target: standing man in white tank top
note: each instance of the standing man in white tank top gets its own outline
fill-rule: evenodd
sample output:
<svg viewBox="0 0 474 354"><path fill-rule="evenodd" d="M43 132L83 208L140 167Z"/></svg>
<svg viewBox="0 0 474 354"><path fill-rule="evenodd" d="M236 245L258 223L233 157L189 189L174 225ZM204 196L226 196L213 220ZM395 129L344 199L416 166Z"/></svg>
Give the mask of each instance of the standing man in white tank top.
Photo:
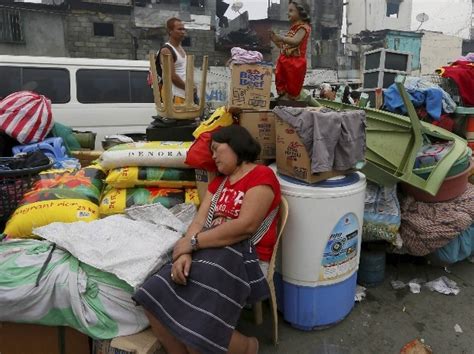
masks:
<svg viewBox="0 0 474 354"><path fill-rule="evenodd" d="M164 57L167 54L172 55L173 58L176 57L176 61L172 61L171 69L172 87L172 91L174 98L174 103L179 104L184 103L185 95L186 69L186 53L182 47L181 44L186 35L186 30L183 23L180 19L173 17L168 20L166 25L169 36L169 39L165 46L160 49L160 62L163 63ZM171 52L172 49L174 53Z"/></svg>

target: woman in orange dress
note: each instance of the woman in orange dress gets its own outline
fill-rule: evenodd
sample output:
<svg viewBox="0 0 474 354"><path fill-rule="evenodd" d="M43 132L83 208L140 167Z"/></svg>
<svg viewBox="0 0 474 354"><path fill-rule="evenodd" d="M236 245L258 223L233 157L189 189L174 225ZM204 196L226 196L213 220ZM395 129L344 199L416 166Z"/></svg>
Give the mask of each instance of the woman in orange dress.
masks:
<svg viewBox="0 0 474 354"><path fill-rule="evenodd" d="M290 1L288 8L288 16L291 26L289 31L286 36L281 36L271 31L271 41L281 49L281 53L277 61L275 76L275 81L277 92L280 97L285 96L290 99L296 99L300 94L303 84L306 72L307 64L306 56L307 44L311 31L309 14L306 6L302 0Z"/></svg>

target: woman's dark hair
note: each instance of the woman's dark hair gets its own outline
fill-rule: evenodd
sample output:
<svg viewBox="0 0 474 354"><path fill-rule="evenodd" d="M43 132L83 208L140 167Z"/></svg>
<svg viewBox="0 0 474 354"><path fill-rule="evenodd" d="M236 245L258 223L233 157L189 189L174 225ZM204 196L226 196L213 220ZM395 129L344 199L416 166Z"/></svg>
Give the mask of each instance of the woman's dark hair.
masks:
<svg viewBox="0 0 474 354"><path fill-rule="evenodd" d="M238 158L237 162L239 166L243 162L254 162L260 154L261 150L260 144L254 139L246 129L238 125L229 125L231 126L224 127L212 134L212 140L218 143L227 143L235 153Z"/></svg>
<svg viewBox="0 0 474 354"><path fill-rule="evenodd" d="M290 0L289 4L293 3L298 11L300 17L302 21L309 24L311 23L311 19L309 13L310 12L309 7L304 0Z"/></svg>

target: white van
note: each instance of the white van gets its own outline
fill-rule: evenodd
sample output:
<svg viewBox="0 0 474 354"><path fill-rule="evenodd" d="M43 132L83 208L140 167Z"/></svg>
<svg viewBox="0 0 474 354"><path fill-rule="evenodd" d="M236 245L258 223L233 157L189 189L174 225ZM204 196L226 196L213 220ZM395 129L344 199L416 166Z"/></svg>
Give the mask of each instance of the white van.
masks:
<svg viewBox="0 0 474 354"><path fill-rule="evenodd" d="M153 120L152 116L156 115L152 90L147 84L147 78L149 67L149 61L73 58L0 55L0 99L14 92L27 89L43 94L51 100L54 120L78 130L89 130L97 133L96 144L96 149L101 149L101 142L106 135L133 133L145 134L147 128Z"/></svg>

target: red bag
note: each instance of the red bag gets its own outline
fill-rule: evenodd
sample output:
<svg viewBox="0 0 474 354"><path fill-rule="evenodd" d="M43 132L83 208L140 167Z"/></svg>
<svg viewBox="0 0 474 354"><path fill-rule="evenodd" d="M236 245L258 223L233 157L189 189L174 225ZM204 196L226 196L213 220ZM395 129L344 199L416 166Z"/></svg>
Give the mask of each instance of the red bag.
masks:
<svg viewBox="0 0 474 354"><path fill-rule="evenodd" d="M205 132L200 135L194 142L191 146L187 153L185 163L190 166L196 169L203 169L210 172L214 172L217 171L217 167L212 157L210 146L212 139L212 134L215 130L211 132Z"/></svg>
<svg viewBox="0 0 474 354"><path fill-rule="evenodd" d="M0 102L0 129L13 138L22 144L36 143L43 140L52 128L54 123L52 118L51 105L51 101L43 95L28 91L21 91L10 94Z"/></svg>

